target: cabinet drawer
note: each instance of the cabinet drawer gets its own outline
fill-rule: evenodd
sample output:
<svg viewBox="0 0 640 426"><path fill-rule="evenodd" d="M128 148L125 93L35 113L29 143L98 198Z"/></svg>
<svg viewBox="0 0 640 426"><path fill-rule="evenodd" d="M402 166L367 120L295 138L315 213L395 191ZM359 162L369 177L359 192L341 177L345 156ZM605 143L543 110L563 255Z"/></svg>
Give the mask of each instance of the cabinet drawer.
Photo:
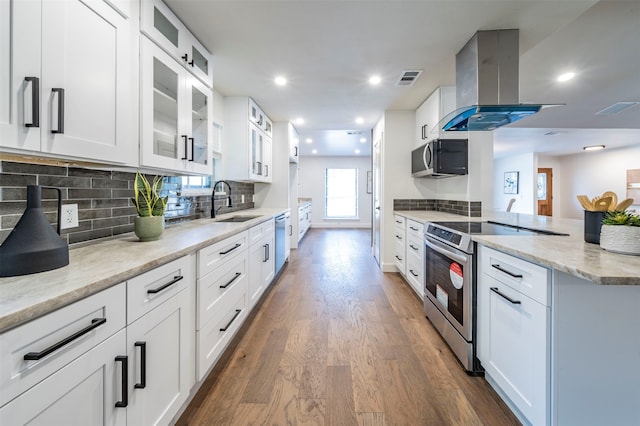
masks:
<svg viewBox="0 0 640 426"><path fill-rule="evenodd" d="M419 239L423 239L424 237L424 224L421 223L416 221L411 220L407 220L406 226L407 236L411 235Z"/></svg>
<svg viewBox="0 0 640 426"><path fill-rule="evenodd" d="M197 284L198 315L197 328L199 330L215 316L216 312L224 309L223 305L229 294L238 291L246 291L247 285L247 266L248 260L246 255L241 256L237 256L232 260L225 263L211 273L202 278L198 279Z"/></svg>
<svg viewBox="0 0 640 426"><path fill-rule="evenodd" d="M404 231L406 226L406 219L403 217L398 215L394 215L394 222L396 231Z"/></svg>
<svg viewBox="0 0 640 426"><path fill-rule="evenodd" d="M276 220L272 219L250 228L249 233L249 238L250 244L254 244L254 243L263 239L265 235L268 235L274 232L275 228L275 221Z"/></svg>
<svg viewBox="0 0 640 426"><path fill-rule="evenodd" d="M127 283L127 322L130 324L147 312L163 303L182 290L188 287L193 280L193 256L186 256L156 268L131 279Z"/></svg>
<svg viewBox="0 0 640 426"><path fill-rule="evenodd" d="M246 251L248 247L248 232L244 231L227 238L198 251L198 278L203 277L212 271L227 260L233 258Z"/></svg>
<svg viewBox="0 0 640 426"><path fill-rule="evenodd" d="M0 335L0 406L41 381L126 326L125 312L126 292L125 284L122 283L29 322ZM26 353L35 358L41 356L40 360L24 360Z"/></svg>
<svg viewBox="0 0 640 426"><path fill-rule="evenodd" d="M212 320L207 323L204 327L196 332L197 336L197 374L198 380L202 380L207 372L215 363L246 318L248 313L247 304L247 292L238 287L237 290L228 292L220 305L225 307L214 313Z"/></svg>
<svg viewBox="0 0 640 426"><path fill-rule="evenodd" d="M546 306L550 306L550 270L541 266L518 258L484 246L479 246L479 272L488 275Z"/></svg>
<svg viewBox="0 0 640 426"><path fill-rule="evenodd" d="M396 241L395 246L394 258L394 262L401 273L405 275L406 256L404 243L401 241Z"/></svg>
<svg viewBox="0 0 640 426"><path fill-rule="evenodd" d="M416 256L417 258L422 259L424 251L424 237L417 237L413 235L407 234L407 241L406 245L407 251L407 257L411 254Z"/></svg>
<svg viewBox="0 0 640 426"><path fill-rule="evenodd" d="M414 255L409 255L408 253L406 263L406 275L407 280L417 294L422 298L424 297L424 267L421 259L419 259Z"/></svg>

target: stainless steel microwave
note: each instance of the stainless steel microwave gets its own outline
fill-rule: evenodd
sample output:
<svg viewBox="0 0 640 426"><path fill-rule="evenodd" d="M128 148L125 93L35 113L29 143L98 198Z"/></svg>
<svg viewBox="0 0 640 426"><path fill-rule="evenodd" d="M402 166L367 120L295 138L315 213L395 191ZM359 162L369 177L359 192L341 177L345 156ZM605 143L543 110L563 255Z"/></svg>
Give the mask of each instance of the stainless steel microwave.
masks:
<svg viewBox="0 0 640 426"><path fill-rule="evenodd" d="M424 177L439 178L462 175L468 174L468 139L435 139L413 150L411 154L412 174L413 177Z"/></svg>

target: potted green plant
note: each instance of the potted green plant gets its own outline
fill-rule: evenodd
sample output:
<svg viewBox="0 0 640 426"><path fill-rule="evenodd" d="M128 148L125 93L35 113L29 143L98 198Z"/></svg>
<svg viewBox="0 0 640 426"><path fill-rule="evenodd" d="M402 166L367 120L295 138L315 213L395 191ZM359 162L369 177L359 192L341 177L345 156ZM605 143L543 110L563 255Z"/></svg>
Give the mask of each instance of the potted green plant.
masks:
<svg viewBox="0 0 640 426"><path fill-rule="evenodd" d="M134 182L134 197L131 199L136 208L138 215L134 220L134 231L136 235L142 241L151 241L159 239L162 234L164 227L164 213L166 208L168 197L161 197L160 193L163 186L163 178L157 175L150 184L149 180L137 170Z"/></svg>
<svg viewBox="0 0 640 426"><path fill-rule="evenodd" d="M603 219L600 237L600 246L604 249L616 253L636 255L640 255L640 215L624 210L626 211L612 211L607 213Z"/></svg>

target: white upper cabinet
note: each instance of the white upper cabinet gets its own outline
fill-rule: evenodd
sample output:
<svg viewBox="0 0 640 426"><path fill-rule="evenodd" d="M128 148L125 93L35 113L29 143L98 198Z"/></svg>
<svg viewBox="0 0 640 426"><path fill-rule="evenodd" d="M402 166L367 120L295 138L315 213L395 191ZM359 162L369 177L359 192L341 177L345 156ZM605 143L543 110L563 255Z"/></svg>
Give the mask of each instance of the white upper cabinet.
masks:
<svg viewBox="0 0 640 426"><path fill-rule="evenodd" d="M141 156L140 163L144 166L181 172L201 174L211 174L210 153L213 136L211 90L189 73L176 61L164 51L145 37L141 37L141 141L140 148Z"/></svg>
<svg viewBox="0 0 640 426"><path fill-rule="evenodd" d="M438 87L420 106L416 111L416 147L430 140L437 138L442 134L437 126L444 117L455 109L456 96L455 87L446 86L444 87Z"/></svg>
<svg viewBox="0 0 640 426"><path fill-rule="evenodd" d="M226 97L224 105L225 123L223 134L226 146L224 158L225 170L224 176L229 180L272 183L272 122L250 97Z"/></svg>
<svg viewBox="0 0 640 426"><path fill-rule="evenodd" d="M289 150L289 163L299 163L299 135L295 127L290 123L288 123L288 128Z"/></svg>
<svg viewBox="0 0 640 426"><path fill-rule="evenodd" d="M135 47L138 33L137 9L131 8L135 15L127 18L104 0L71 0L62 2L38 1L3 1L0 8L2 38L0 42L0 66L1 90L0 122L3 147L45 153L55 156L93 160L109 163L138 165L137 156L138 53Z"/></svg>
<svg viewBox="0 0 640 426"><path fill-rule="evenodd" d="M187 28L161 0L142 0L141 5L141 30L187 69L210 88L213 80L211 62L212 56Z"/></svg>

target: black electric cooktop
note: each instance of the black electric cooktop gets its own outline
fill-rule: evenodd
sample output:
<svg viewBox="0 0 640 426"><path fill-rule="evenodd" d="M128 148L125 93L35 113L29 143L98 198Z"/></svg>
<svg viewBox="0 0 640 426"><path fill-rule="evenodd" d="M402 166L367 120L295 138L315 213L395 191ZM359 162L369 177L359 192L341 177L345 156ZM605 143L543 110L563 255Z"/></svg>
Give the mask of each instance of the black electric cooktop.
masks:
<svg viewBox="0 0 640 426"><path fill-rule="evenodd" d="M467 234L494 235L506 235L529 236L538 234L538 232L518 227L495 223L493 222L433 222L432 224L452 230Z"/></svg>

